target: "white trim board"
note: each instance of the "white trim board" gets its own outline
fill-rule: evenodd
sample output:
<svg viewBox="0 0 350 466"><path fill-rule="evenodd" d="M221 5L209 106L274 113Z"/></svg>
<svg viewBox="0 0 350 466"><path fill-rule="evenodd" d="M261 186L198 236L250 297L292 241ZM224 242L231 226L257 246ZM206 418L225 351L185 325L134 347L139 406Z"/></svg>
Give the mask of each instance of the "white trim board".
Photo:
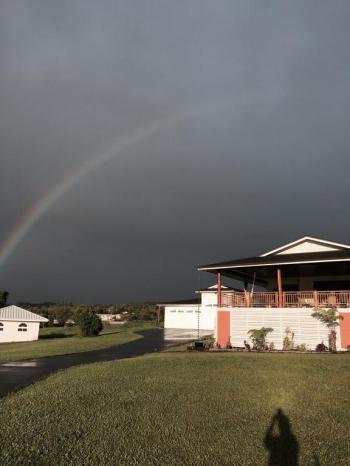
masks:
<svg viewBox="0 0 350 466"><path fill-rule="evenodd" d="M297 261L279 262L275 262L255 264L244 264L236 265L220 266L220 265L202 268L197 269L200 271L212 270L229 269L239 268L256 267L270 266L279 265L305 264L312 263L324 263L343 262L350 261L350 258L343 259L336 259L305 261Z"/></svg>
<svg viewBox="0 0 350 466"><path fill-rule="evenodd" d="M300 245L303 243L313 243L313 244L317 243L324 246L321 250L325 251L326 250L332 251L342 249L350 249L350 245L343 244L321 239L319 238L309 236L305 236L290 243L288 243L272 250L265 252L258 257L264 257L275 254L287 254L286 250L292 249L296 246ZM292 251L289 253L293 253ZM313 251L316 252L318 251Z"/></svg>

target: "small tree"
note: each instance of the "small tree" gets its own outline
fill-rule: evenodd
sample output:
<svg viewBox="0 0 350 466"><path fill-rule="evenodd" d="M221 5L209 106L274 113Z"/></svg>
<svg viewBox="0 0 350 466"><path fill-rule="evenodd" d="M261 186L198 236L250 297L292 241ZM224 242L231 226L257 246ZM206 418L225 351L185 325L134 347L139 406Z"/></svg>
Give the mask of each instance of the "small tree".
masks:
<svg viewBox="0 0 350 466"><path fill-rule="evenodd" d="M9 295L9 292L7 291L0 291L0 307L6 306Z"/></svg>
<svg viewBox="0 0 350 466"><path fill-rule="evenodd" d="M50 307L47 312L48 316L44 315L45 318L46 316L49 320L48 324L50 327L54 326L54 322L56 318L56 309L54 307Z"/></svg>
<svg viewBox="0 0 350 466"><path fill-rule="evenodd" d="M83 309L85 310L80 310L75 313L74 319L76 323L80 328L82 336L86 337L89 336L97 336L101 331L103 327L102 321L99 316L92 311L87 309Z"/></svg>
<svg viewBox="0 0 350 466"><path fill-rule="evenodd" d="M71 309L69 307L65 306L60 306L55 309L55 318L57 321L58 325L63 327L70 318L72 317L73 313Z"/></svg>
<svg viewBox="0 0 350 466"><path fill-rule="evenodd" d="M339 321L343 319L343 318L338 312L336 307L332 307L327 309L319 308L314 308L314 311L311 316L317 319L326 325L329 330L329 351L336 352L336 327L339 326Z"/></svg>
<svg viewBox="0 0 350 466"><path fill-rule="evenodd" d="M273 331L273 328L267 328L263 327L259 329L252 329L248 331L249 336L253 343L253 348L257 349L259 351L265 349L266 349L266 340L267 334Z"/></svg>

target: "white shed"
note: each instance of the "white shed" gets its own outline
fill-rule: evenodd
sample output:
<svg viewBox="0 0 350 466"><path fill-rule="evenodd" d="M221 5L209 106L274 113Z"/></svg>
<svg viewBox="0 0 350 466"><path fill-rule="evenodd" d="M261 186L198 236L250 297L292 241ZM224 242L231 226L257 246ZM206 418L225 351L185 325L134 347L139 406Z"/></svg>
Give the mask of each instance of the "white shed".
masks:
<svg viewBox="0 0 350 466"><path fill-rule="evenodd" d="M16 342L33 341L38 339L40 322L48 322L48 319L33 313L17 306L12 305L0 309L0 343L9 342Z"/></svg>

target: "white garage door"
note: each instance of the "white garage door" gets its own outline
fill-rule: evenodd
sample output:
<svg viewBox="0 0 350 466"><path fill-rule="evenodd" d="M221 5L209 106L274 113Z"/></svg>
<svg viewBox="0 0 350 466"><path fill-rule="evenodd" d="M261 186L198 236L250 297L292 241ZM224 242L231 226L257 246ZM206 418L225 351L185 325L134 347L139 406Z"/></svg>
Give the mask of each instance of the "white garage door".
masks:
<svg viewBox="0 0 350 466"><path fill-rule="evenodd" d="M214 330L214 322L216 314L216 309L201 307L198 310L198 306L188 307L183 306L173 307L165 307L164 322L164 328L169 329L187 329Z"/></svg>

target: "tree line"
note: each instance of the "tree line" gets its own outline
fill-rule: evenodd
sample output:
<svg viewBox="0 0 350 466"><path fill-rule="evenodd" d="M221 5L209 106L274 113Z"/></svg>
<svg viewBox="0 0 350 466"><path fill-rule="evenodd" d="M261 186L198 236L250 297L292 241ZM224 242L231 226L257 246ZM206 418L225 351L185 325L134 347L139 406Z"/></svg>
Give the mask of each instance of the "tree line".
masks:
<svg viewBox="0 0 350 466"><path fill-rule="evenodd" d="M74 315L87 311L96 314L109 314L113 315L120 314L122 315L122 320L136 320L157 321L159 317L159 312L155 304L147 303L125 304L91 305L68 303L55 303L51 302L37 303L30 303L22 302L17 305L35 313L41 315L49 320L47 326L54 326L52 325L64 326L74 319Z"/></svg>

